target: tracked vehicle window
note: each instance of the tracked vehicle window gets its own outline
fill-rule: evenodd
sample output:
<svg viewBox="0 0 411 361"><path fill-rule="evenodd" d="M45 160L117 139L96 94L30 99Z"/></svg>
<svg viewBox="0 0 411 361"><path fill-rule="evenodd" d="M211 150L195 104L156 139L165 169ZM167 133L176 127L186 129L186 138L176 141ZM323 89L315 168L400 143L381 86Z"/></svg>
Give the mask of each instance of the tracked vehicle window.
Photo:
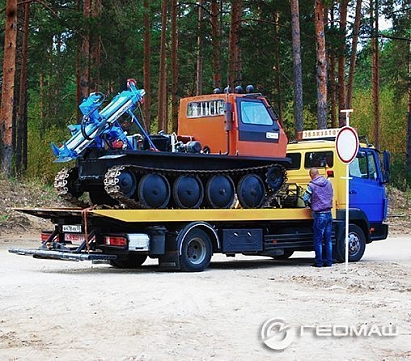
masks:
<svg viewBox="0 0 411 361"><path fill-rule="evenodd" d="M290 158L291 159L291 163L288 168L289 170L293 170L300 169L301 165L301 154L299 153L287 153L286 157Z"/></svg>
<svg viewBox="0 0 411 361"><path fill-rule="evenodd" d="M333 152L331 151L328 151L324 152L307 152L305 155L304 163L304 167L308 169L314 167L318 168L325 167L333 167Z"/></svg>
<svg viewBox="0 0 411 361"><path fill-rule="evenodd" d="M218 99L217 100L203 101L196 102L192 102L187 105L187 117L196 117L215 116L224 114L224 100Z"/></svg>
<svg viewBox="0 0 411 361"><path fill-rule="evenodd" d="M242 122L246 124L263 125L273 125L273 120L266 107L263 103L259 102L242 101L240 111L241 109L241 118Z"/></svg>

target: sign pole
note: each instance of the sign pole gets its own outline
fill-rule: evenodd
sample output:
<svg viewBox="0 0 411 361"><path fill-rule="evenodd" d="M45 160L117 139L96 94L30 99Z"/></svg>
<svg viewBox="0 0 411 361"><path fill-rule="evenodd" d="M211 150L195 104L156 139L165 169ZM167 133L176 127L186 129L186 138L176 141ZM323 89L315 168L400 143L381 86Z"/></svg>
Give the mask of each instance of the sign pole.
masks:
<svg viewBox="0 0 411 361"><path fill-rule="evenodd" d="M348 271L349 249L349 178L350 180L349 173L349 164L352 162L346 162L346 202L345 223L345 269L346 273ZM349 127L349 116L353 111L353 109L348 109L344 110L341 110L341 113L345 113L346 117L346 126Z"/></svg>
<svg viewBox="0 0 411 361"><path fill-rule="evenodd" d="M348 271L349 248L349 178L349 164L346 164L346 202L345 223L345 270ZM347 124L348 122L348 113L347 115Z"/></svg>

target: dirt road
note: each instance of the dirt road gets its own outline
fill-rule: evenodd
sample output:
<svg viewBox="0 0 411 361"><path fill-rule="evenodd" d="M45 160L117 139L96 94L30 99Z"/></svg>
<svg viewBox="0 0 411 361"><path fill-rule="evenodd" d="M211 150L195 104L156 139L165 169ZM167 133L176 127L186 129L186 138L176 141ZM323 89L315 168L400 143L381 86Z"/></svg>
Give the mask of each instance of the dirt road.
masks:
<svg viewBox="0 0 411 361"><path fill-rule="evenodd" d="M156 260L147 261L142 269L135 271L119 270L100 264L39 260L7 253L8 247L23 246L38 247L37 236L0 236L0 360L123 360L307 360L311 359L334 360L409 360L411 356L411 241L409 234L370 244L361 262L350 265L346 273L344 263L322 269L311 268L313 253L297 253L288 261L274 261L268 258L237 257L233 259L218 255L214 256L210 268L201 273L169 273L156 271Z"/></svg>

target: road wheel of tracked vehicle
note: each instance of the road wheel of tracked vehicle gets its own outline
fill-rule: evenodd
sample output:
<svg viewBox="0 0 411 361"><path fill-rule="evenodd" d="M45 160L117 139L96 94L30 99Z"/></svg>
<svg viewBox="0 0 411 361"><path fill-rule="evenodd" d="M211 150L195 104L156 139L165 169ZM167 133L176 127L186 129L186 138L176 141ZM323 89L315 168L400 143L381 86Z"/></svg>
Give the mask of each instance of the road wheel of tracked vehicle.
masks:
<svg viewBox="0 0 411 361"><path fill-rule="evenodd" d="M204 196L204 189L201 180L196 176L188 176L182 175L175 180L173 184L173 198L176 204L180 208L199 208L203 200Z"/></svg>
<svg viewBox="0 0 411 361"><path fill-rule="evenodd" d="M285 176L284 169L280 166L276 165L269 168L266 174L266 180L269 187L275 192L279 191L283 185L285 181L286 177Z"/></svg>
<svg viewBox="0 0 411 361"><path fill-rule="evenodd" d="M235 188L234 184L232 180L229 176L223 175L213 175L208 181L206 185L206 198L209 205L213 208L230 208L233 204L235 196Z"/></svg>
<svg viewBox="0 0 411 361"><path fill-rule="evenodd" d="M148 208L164 208L168 205L170 198L170 186L168 181L163 175L157 174L145 174L141 179L138 186L138 197L140 202L143 207Z"/></svg>
<svg viewBox="0 0 411 361"><path fill-rule="evenodd" d="M262 206L265 196L265 189L264 184L262 180L258 175L254 174L249 174L242 177L238 183L237 188L237 193L240 204L243 208L259 208Z"/></svg>
<svg viewBox="0 0 411 361"><path fill-rule="evenodd" d="M212 253L212 243L210 238L206 232L201 229L195 228L187 233L184 238L182 242L182 251L180 257L180 266L182 271L191 272L198 272L202 271L207 268L211 259Z"/></svg>
<svg viewBox="0 0 411 361"><path fill-rule="evenodd" d="M125 196L129 198L131 198L136 191L137 186L137 182L135 174L132 171L128 170L123 170L117 178L118 180L119 191Z"/></svg>
<svg viewBox="0 0 411 361"><path fill-rule="evenodd" d="M140 268L147 258L147 254L142 254L130 253L127 259L123 260L114 260L110 261L110 264L115 267L120 268Z"/></svg>

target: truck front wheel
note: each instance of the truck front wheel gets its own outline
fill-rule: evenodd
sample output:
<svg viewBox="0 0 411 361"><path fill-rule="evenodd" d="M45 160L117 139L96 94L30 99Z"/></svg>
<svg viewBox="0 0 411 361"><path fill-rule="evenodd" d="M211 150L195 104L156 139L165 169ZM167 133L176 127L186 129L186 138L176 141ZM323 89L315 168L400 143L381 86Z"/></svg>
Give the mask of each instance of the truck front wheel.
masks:
<svg viewBox="0 0 411 361"><path fill-rule="evenodd" d="M366 243L366 239L363 230L358 226L354 224L349 224L348 245L348 254L349 262L355 262L359 261L362 257L365 251ZM335 258L340 262L345 262L345 237L343 237L339 240L337 242L335 253Z"/></svg>
<svg viewBox="0 0 411 361"><path fill-rule="evenodd" d="M204 231L198 228L194 228L187 233L183 239L182 244L180 259L180 267L182 271L191 272L198 272L202 271L207 268L210 262L212 254L212 243L210 238L208 234Z"/></svg>

